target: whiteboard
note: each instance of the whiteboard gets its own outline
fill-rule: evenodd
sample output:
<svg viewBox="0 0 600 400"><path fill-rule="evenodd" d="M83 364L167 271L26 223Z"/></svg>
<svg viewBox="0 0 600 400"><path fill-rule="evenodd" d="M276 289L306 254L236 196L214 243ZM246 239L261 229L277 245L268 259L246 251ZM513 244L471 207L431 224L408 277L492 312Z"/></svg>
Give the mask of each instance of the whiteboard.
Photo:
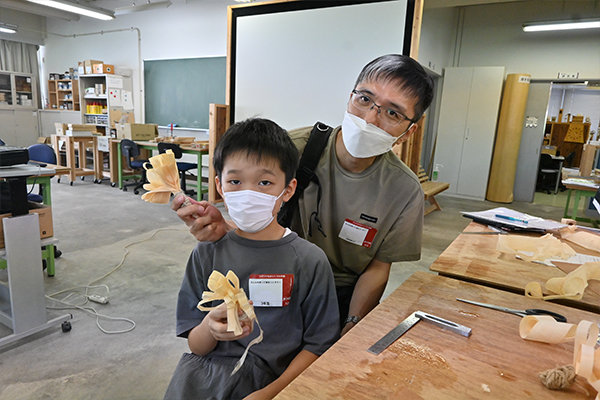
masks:
<svg viewBox="0 0 600 400"><path fill-rule="evenodd" d="M265 6L245 7L232 10L232 36L230 63L230 82L229 103L233 122L252 117L260 117L272 119L284 128L289 129L312 125L318 120L333 126L341 124L348 100L356 79L361 70L368 62L381 55L392 53L409 54L414 4L412 0L371 2L347 5L351 2L292 2L275 4L275 9ZM293 9L300 7L315 7L324 3L330 6L321 8Z"/></svg>

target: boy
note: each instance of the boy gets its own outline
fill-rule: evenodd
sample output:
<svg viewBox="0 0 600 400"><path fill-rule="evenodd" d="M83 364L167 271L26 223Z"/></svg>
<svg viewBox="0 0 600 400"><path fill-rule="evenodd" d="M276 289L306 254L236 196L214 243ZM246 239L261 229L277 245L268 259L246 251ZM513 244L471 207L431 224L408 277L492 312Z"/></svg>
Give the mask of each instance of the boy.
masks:
<svg viewBox="0 0 600 400"><path fill-rule="evenodd" d="M260 119L249 119L232 126L217 145L214 158L217 190L224 200L231 218L238 227L216 242L200 242L190 257L179 295L177 309L177 335L188 339L191 354L184 354L178 365L164 399L214 398L218 399L255 398L272 398L339 338L339 315L333 277L327 258L322 250L277 223L276 215L282 204L293 196L296 185L294 176L298 161L298 153L287 132L271 121ZM240 370L231 376L234 366L251 340L258 335L251 322L242 320L243 334L236 336L227 330L225 303L207 313L199 311L196 306L207 286L207 280L214 268L225 275L230 269L238 276L241 286L254 303L256 316L264 332L263 341L251 348ZM278 286L278 291L269 291L272 286ZM259 274L261 279L250 279ZM272 306L260 307L268 302Z"/></svg>

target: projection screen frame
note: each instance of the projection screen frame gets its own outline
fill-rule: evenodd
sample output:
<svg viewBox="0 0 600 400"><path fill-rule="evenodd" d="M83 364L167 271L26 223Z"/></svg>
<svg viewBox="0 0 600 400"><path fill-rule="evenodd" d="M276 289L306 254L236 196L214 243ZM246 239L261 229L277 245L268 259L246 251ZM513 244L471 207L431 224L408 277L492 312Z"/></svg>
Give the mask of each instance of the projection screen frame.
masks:
<svg viewBox="0 0 600 400"><path fill-rule="evenodd" d="M261 15L294 11L308 10L374 3L384 3L394 1L394 0L322 1L297 1L293 0L289 1L282 1L238 5L228 7L228 37L227 62L226 103L230 109L230 123L235 123L235 111L236 101L235 97L236 85L236 55L238 18ZM403 41L402 54L411 56L415 49L410 49L414 39L415 44L418 45L418 35L413 38L416 7L421 7L421 0L406 0L406 9ZM419 14L416 18L420 18Z"/></svg>

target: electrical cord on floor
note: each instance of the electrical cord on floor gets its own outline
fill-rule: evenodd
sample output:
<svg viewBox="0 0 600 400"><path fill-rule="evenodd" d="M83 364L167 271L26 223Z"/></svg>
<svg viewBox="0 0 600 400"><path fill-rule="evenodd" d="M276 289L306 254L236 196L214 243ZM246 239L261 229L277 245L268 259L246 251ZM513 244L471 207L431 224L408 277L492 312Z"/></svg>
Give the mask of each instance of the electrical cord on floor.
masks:
<svg viewBox="0 0 600 400"><path fill-rule="evenodd" d="M180 231L183 229L171 228L159 228L146 238L131 242L124 246L125 251L119 263L108 272L100 277L89 282L87 285L77 286L61 290L45 296L47 299L63 305L61 306L47 306L48 309L66 310L67 309L78 309L96 317L96 325L104 334L116 334L129 332L133 330L136 325L134 320L123 317L113 317L99 313L92 307L88 305L89 301L93 301L100 304L104 304L108 303L110 289L106 284L94 285L104 279L121 268L129 254L129 247L153 239L157 233L164 231ZM108 330L101 326L100 319L112 321L122 321L132 325L128 328L119 330ZM73 302L66 301L82 290L85 292L79 295L83 298L80 305ZM90 293L91 289L106 288L106 295L102 296L94 293ZM64 298L59 299L54 296L67 293Z"/></svg>

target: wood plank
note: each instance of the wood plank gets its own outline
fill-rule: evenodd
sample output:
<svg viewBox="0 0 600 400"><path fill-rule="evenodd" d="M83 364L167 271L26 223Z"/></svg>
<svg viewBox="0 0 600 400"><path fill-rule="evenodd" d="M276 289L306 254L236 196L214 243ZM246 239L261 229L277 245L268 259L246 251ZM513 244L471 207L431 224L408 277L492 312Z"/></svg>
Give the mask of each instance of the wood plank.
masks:
<svg viewBox="0 0 600 400"><path fill-rule="evenodd" d="M544 285L547 280L554 277L563 277L567 274L558 268L520 260L496 250L498 235L480 234L463 234L459 235L441 255L430 265L430 270L437 272L442 275L473 282L517 293L524 294L524 288L530 281L537 281ZM586 290L582 300L555 300L559 303L600 313L600 295L592 291ZM491 231L486 226L473 222L467 226L464 232L480 232ZM576 252L600 256L600 252L593 252L570 243L569 244ZM552 294L544 289L545 295Z"/></svg>
<svg viewBox="0 0 600 400"><path fill-rule="evenodd" d="M276 399L509 399L586 399L585 389L594 394L593 389L578 377L577 384L564 391L550 391L541 384L538 377L540 371L572 363L573 342L553 345L520 339L518 330L520 317L455 301L456 297L497 304L518 309L542 307L565 315L569 322L576 323L582 319L597 320L598 315L546 302L420 271L414 274L279 394ZM379 355L370 354L367 349L411 313L418 309L472 328L472 335L468 338L444 330L426 322L420 322Z"/></svg>

